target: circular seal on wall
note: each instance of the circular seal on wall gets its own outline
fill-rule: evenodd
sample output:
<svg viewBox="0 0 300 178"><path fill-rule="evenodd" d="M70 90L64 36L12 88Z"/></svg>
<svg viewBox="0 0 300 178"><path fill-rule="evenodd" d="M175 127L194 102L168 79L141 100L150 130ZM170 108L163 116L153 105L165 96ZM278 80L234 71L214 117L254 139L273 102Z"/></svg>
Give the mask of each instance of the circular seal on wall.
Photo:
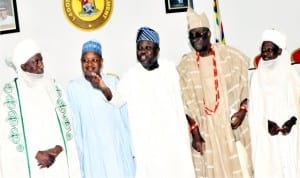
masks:
<svg viewBox="0 0 300 178"><path fill-rule="evenodd" d="M63 0L63 7L64 13L70 23L83 30L91 31L99 28L103 26L107 23L111 16L113 8L113 0Z"/></svg>

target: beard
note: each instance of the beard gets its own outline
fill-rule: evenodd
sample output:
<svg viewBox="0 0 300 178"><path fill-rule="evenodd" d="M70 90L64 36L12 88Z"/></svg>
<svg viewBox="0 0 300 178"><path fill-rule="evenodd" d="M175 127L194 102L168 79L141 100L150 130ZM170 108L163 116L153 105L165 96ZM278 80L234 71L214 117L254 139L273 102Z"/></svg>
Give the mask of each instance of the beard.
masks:
<svg viewBox="0 0 300 178"><path fill-rule="evenodd" d="M145 69L150 71L155 69L159 67L159 65L157 59L149 60L143 62L141 59L138 59L138 60Z"/></svg>

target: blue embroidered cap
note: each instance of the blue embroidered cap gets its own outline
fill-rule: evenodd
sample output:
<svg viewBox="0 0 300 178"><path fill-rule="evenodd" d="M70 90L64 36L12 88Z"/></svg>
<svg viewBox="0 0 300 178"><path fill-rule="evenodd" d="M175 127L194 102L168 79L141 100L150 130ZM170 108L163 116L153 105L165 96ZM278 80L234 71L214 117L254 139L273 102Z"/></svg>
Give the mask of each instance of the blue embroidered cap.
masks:
<svg viewBox="0 0 300 178"><path fill-rule="evenodd" d="M82 54L84 54L86 52L95 52L99 54L101 57L102 55L101 44L95 40L91 40L86 42L83 44L82 50Z"/></svg>
<svg viewBox="0 0 300 178"><path fill-rule="evenodd" d="M140 41L146 40L147 41L151 41L157 44L159 44L159 36L157 32L152 29L148 27L142 27L138 30L136 42L137 44Z"/></svg>

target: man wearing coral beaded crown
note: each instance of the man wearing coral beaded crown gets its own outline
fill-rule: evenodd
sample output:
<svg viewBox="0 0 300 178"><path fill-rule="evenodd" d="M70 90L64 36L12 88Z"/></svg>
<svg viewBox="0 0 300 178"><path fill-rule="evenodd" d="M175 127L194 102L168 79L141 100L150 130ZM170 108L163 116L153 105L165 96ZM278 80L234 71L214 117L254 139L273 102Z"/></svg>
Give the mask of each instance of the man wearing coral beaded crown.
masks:
<svg viewBox="0 0 300 178"><path fill-rule="evenodd" d="M246 120L248 91L247 88L247 80L248 58L237 50L229 46L220 44L213 44L210 42L211 34L207 17L203 12L201 15L196 14L191 8L188 8L187 17L188 21L189 39L194 51L183 56L180 63L177 68L179 72L186 116L189 124L192 137L193 159L196 173L198 178L203 177L225 177L229 178L236 177L251 177L252 168L250 158L250 144L248 128L248 124Z"/></svg>

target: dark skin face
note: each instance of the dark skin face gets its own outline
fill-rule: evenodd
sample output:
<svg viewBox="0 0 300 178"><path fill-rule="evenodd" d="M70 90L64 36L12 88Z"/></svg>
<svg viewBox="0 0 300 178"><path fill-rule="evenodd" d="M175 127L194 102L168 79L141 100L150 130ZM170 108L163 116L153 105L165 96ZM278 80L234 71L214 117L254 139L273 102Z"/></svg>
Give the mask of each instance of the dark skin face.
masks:
<svg viewBox="0 0 300 178"><path fill-rule="evenodd" d="M210 40L211 36L211 33L209 29L205 27L198 27L200 28L195 28L190 30L189 33L189 39L192 46L196 51L200 53L201 56L205 56L209 55L210 50L211 46Z"/></svg>
<svg viewBox="0 0 300 178"><path fill-rule="evenodd" d="M35 74L42 74L44 73L44 69L43 58L41 54L39 53L37 53L28 60L27 61L26 63L22 64L21 63L21 68L23 71Z"/></svg>
<svg viewBox="0 0 300 178"><path fill-rule="evenodd" d="M262 44L261 51L261 55L263 60L267 61L269 60L273 60L277 58L277 57L281 55L282 51L282 49L277 46L277 45L270 41L264 41Z"/></svg>
<svg viewBox="0 0 300 178"><path fill-rule="evenodd" d="M103 63L103 59L98 53L94 52L87 52L83 54L81 58L81 64L82 70L86 79L90 80L92 76L96 74L100 76L100 70L102 67Z"/></svg>
<svg viewBox="0 0 300 178"><path fill-rule="evenodd" d="M138 61L140 62L143 67L147 70L152 70L158 67L158 63L157 60L160 49L157 44L156 44L151 41L139 41L137 45L137 49L136 52Z"/></svg>
<svg viewBox="0 0 300 178"><path fill-rule="evenodd" d="M105 83L102 79L100 72L101 67L102 69L103 62L103 58L98 53L90 51L91 52L86 52L82 55L81 60L81 64L83 73L85 77L91 84L94 88L99 89L101 90L109 102L111 100L112 96L111 90L107 87Z"/></svg>

